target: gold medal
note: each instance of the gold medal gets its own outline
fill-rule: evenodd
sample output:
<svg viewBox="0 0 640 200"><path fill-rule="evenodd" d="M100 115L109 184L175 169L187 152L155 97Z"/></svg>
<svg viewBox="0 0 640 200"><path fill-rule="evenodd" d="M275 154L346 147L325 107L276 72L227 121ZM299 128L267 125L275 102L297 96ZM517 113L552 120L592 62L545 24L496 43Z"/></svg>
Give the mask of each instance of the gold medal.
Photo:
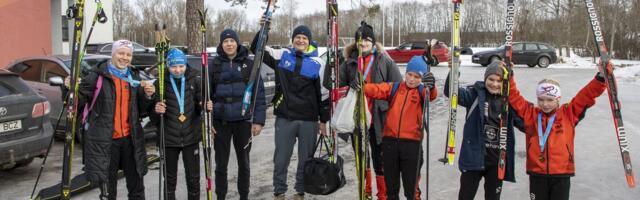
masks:
<svg viewBox="0 0 640 200"><path fill-rule="evenodd" d="M187 119L185 115L183 114L182 114L177 118L181 121L179 122L183 122Z"/></svg>

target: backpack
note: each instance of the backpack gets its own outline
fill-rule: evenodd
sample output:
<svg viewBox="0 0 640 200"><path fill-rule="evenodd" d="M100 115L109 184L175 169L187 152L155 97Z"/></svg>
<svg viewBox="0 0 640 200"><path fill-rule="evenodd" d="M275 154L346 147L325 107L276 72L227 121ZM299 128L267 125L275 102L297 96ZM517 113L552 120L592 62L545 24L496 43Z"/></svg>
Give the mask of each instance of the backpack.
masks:
<svg viewBox="0 0 640 200"><path fill-rule="evenodd" d="M391 93L389 97L389 102L392 102L395 98L396 93L400 85L400 82L394 82L392 88ZM420 84L418 87L419 95L422 103L425 100L423 94L422 96L424 89L424 84Z"/></svg>

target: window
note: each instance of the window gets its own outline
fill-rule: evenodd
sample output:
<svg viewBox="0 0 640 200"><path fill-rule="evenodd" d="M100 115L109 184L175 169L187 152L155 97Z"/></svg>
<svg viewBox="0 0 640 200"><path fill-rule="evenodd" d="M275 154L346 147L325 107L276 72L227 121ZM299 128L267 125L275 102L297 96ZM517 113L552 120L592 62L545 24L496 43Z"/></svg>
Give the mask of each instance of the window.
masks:
<svg viewBox="0 0 640 200"><path fill-rule="evenodd" d="M424 43L423 43L417 42L419 43L414 43L412 50L413 49L425 49L426 44Z"/></svg>
<svg viewBox="0 0 640 200"><path fill-rule="evenodd" d="M526 46L525 46L527 51L535 51L539 50L537 44L526 44Z"/></svg>
<svg viewBox="0 0 640 200"><path fill-rule="evenodd" d="M66 15L62 15L62 41L65 42L69 42L69 20Z"/></svg>
<svg viewBox="0 0 640 200"><path fill-rule="evenodd" d="M513 44L512 49L514 51L522 51L523 49L523 47L524 45L520 43L516 44Z"/></svg>
<svg viewBox="0 0 640 200"><path fill-rule="evenodd" d="M64 78L67 76L67 72L60 66L57 63L49 61L44 61L42 66L45 72L44 74L45 76L44 80L41 80L45 83L48 83L49 78L57 76L60 77Z"/></svg>
<svg viewBox="0 0 640 200"><path fill-rule="evenodd" d="M539 49L544 50L550 49L549 48L549 47L545 45L540 44L538 45Z"/></svg>
<svg viewBox="0 0 640 200"><path fill-rule="evenodd" d="M100 52L105 52L110 53L111 51L112 44L108 44L104 46L103 46Z"/></svg>
<svg viewBox="0 0 640 200"><path fill-rule="evenodd" d="M37 60L29 60L31 61L26 61L19 64L18 63L20 69L16 68L16 71L13 71L19 74L24 80L30 81L41 82L42 62L43 61Z"/></svg>
<svg viewBox="0 0 640 200"><path fill-rule="evenodd" d="M410 50L412 45L411 43L405 43L401 45L397 48L399 49L404 50Z"/></svg>
<svg viewBox="0 0 640 200"><path fill-rule="evenodd" d="M132 43L133 49L134 47L134 52L145 52L148 50L145 47L137 43Z"/></svg>
<svg viewBox="0 0 640 200"><path fill-rule="evenodd" d="M27 92L31 90L29 86L22 80L19 77L11 75L7 75L5 76L1 76L0 81L0 97L19 93L23 93Z"/></svg>

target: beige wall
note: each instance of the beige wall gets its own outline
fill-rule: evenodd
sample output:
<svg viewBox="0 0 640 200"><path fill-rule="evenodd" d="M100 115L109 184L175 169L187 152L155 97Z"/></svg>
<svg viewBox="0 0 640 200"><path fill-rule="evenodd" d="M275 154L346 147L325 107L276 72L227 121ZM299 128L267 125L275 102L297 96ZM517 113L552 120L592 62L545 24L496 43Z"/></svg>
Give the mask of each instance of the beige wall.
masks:
<svg viewBox="0 0 640 200"><path fill-rule="evenodd" d="M0 68L3 68L13 60L24 57L36 55L51 54L51 30L50 1L46 0L0 0Z"/></svg>

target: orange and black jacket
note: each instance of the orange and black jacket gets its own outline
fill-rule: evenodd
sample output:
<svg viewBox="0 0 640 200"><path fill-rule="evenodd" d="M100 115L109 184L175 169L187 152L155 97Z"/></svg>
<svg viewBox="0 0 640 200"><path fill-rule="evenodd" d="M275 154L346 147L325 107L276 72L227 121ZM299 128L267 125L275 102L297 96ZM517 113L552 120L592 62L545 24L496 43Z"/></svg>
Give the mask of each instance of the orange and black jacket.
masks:
<svg viewBox="0 0 640 200"><path fill-rule="evenodd" d="M532 175L555 176L573 176L575 172L574 140L575 134L575 128L578 123L584 116L586 110L595 104L596 98L602 94L606 88L604 79L595 78L579 91L573 99L568 103L563 104L552 113L544 114L542 110L526 100L520 93L516 86L514 78L510 78L509 102L518 115L523 119L526 137L527 159L526 165L528 174ZM542 154L539 144L539 137L537 131L538 124L537 119L539 113L542 113L542 124L543 130L553 114L557 115L556 116Z"/></svg>
<svg viewBox="0 0 640 200"><path fill-rule="evenodd" d="M366 96L374 99L385 100L389 101L390 106L383 131L383 138L392 138L404 140L419 141L422 139L422 104L423 104L422 100L426 94L427 90L426 87L423 91L423 94L419 94L419 88L408 88L403 80L399 85L394 97L390 97L393 83L365 84L364 90ZM430 90L430 100L433 101L437 96L437 90L435 87Z"/></svg>

